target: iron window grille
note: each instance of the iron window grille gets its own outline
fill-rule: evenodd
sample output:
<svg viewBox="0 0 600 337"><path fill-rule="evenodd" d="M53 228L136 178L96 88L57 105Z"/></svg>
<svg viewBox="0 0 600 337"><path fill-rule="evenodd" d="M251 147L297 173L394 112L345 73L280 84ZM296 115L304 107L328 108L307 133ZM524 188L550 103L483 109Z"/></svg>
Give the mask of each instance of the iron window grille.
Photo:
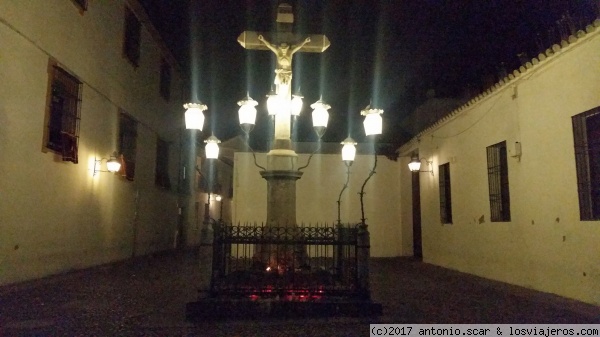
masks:
<svg viewBox="0 0 600 337"><path fill-rule="evenodd" d="M163 59L161 63L160 74L160 93L163 98L168 101L170 98L171 90L171 70L170 66L167 61Z"/></svg>
<svg viewBox="0 0 600 337"><path fill-rule="evenodd" d="M139 64L140 55L141 37L141 25L138 19L130 9L126 7L125 10L125 24L124 37L123 52L125 56L136 68Z"/></svg>
<svg viewBox="0 0 600 337"><path fill-rule="evenodd" d="M157 141L156 157L155 176L155 184L165 189L170 189L171 186L168 172L169 164L169 146L168 142L162 139L158 138Z"/></svg>
<svg viewBox="0 0 600 337"><path fill-rule="evenodd" d="M595 108L572 117L576 167L579 200L580 218L582 221L591 220L600 220L600 107Z"/></svg>
<svg viewBox="0 0 600 337"><path fill-rule="evenodd" d="M487 157L488 175L489 191L491 222L506 222L511 221L510 206L509 184L508 175L507 150L505 141L487 147Z"/></svg>
<svg viewBox="0 0 600 337"><path fill-rule="evenodd" d="M440 204L440 218L442 224L452 224L452 210L451 193L450 172L450 168L449 163L447 163L439 166L439 182Z"/></svg>
<svg viewBox="0 0 600 337"><path fill-rule="evenodd" d="M80 123L80 112L81 106L82 84L79 80L55 64L51 64L49 71L50 80L49 103L47 110L47 130L45 138L45 147L62 155L62 160L78 163L78 146Z"/></svg>
<svg viewBox="0 0 600 337"><path fill-rule="evenodd" d="M122 164L120 172L127 180L134 181L136 162L137 134L137 122L125 113L121 112L119 115L119 128L118 151L122 156Z"/></svg>

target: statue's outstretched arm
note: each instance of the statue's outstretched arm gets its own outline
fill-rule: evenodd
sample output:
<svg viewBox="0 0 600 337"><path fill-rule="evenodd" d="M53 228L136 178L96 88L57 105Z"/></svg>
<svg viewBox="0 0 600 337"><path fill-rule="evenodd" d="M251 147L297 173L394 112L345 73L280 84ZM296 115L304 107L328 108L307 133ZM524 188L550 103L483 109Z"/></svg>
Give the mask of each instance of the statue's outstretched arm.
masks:
<svg viewBox="0 0 600 337"><path fill-rule="evenodd" d="M278 53L278 49L266 40L262 35L258 35L258 40L260 41L268 48L276 54Z"/></svg>
<svg viewBox="0 0 600 337"><path fill-rule="evenodd" d="M307 37L304 41L297 46L296 46L291 50L291 54L293 54L302 48L303 46L311 41L310 37Z"/></svg>

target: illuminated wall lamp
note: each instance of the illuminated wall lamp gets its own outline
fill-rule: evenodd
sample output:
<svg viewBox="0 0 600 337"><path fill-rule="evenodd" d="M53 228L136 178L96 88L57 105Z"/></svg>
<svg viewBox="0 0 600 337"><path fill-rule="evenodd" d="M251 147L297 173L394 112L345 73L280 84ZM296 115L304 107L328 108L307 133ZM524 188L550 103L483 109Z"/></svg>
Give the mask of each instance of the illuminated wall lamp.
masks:
<svg viewBox="0 0 600 337"><path fill-rule="evenodd" d="M108 158L106 158L94 159L94 167L93 176L94 176L99 172L104 172L115 173L119 171L121 167L121 163L120 162L117 158L117 153L116 151ZM102 161L106 161L106 164L107 170L103 170L101 169Z"/></svg>
<svg viewBox="0 0 600 337"><path fill-rule="evenodd" d="M414 173L417 172L427 172L431 173L432 177L434 175L432 161L428 161L423 158L419 159L415 154L411 158L411 162L408 164L410 171ZM421 161L425 161L429 167L430 170L426 171L422 171L421 168Z"/></svg>

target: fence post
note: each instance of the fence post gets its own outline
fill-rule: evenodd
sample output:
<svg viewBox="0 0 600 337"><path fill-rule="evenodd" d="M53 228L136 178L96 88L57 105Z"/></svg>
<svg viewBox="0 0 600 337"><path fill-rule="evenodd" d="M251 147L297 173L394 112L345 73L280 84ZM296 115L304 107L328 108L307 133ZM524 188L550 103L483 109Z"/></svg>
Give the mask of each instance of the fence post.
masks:
<svg viewBox="0 0 600 337"><path fill-rule="evenodd" d="M368 225L362 223L358 225L357 238L357 273L358 281L359 295L365 299L370 299L369 288L369 268L370 246L370 235L368 229Z"/></svg>
<svg viewBox="0 0 600 337"><path fill-rule="evenodd" d="M340 279L342 274L342 248L341 241L343 240L342 227L341 223L337 222L335 229L336 233L334 236L335 240L337 240L337 244L334 247L334 259L335 277Z"/></svg>

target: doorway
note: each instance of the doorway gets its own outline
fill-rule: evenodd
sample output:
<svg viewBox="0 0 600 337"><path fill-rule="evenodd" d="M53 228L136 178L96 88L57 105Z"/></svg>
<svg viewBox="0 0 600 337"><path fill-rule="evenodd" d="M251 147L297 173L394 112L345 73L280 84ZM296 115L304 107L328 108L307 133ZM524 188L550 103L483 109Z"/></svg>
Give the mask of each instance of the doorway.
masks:
<svg viewBox="0 0 600 337"><path fill-rule="evenodd" d="M420 192L420 185L419 172L412 172L412 199L413 235L413 253L415 258L422 259L422 244L421 221L421 215Z"/></svg>

